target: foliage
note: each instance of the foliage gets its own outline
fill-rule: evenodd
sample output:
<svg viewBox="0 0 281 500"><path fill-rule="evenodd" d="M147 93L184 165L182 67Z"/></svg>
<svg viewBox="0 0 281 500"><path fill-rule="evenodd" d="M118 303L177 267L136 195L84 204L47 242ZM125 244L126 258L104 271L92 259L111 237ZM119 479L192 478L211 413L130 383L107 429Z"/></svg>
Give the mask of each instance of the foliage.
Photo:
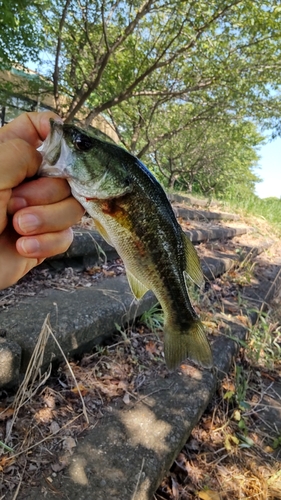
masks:
<svg viewBox="0 0 281 500"><path fill-rule="evenodd" d="M10 11L8 3L2 0L3 47L2 66L12 61L27 62L31 49L35 60L41 48L42 71L46 80L51 82L56 110L68 121L79 118L89 125L98 114L103 113L113 124L123 145L146 160L166 185L192 189L210 195L235 188L239 179L239 192L252 191L258 177L251 171L257 160L256 146L263 140L255 128L256 124L277 129L281 113L280 87L281 79L280 65L281 47L281 6L269 0L213 0L197 2L190 0L96 0L47 0L29 3L24 0L17 0Z"/></svg>
<svg viewBox="0 0 281 500"><path fill-rule="evenodd" d="M206 2L194 2L183 0L160 1L156 0L131 0L127 2L108 0L96 1L82 0L78 3L73 0L48 0L38 11L42 31L46 33L45 45L53 55L53 65L48 74L53 78L57 107L62 109L68 120L72 120L86 102L91 109L87 117L88 122L96 115L117 106L130 99L144 98L181 100L187 103L203 103L223 109L226 101L229 113L261 116L272 120L276 116L273 104L280 110L277 96L272 97L268 84L278 92L280 81L279 61L280 55L280 28L281 9L269 0L260 0L256 2L236 0L214 0ZM65 108L62 97L66 94L70 96L70 103Z"/></svg>
<svg viewBox="0 0 281 500"><path fill-rule="evenodd" d="M19 64L25 64L30 59L36 60L39 56L40 45L42 41L42 34L37 31L35 22L36 14L36 6L38 2L31 2L27 0L18 0L14 1L0 0L0 27L1 33L0 56L0 69L6 69Z"/></svg>
<svg viewBox="0 0 281 500"><path fill-rule="evenodd" d="M169 188L175 187L187 191L198 192L208 196L215 196L223 193L226 197L228 192L234 188L241 196L254 191L255 183L259 181L259 177L250 170L256 165L259 156L253 147L262 142L262 136L258 133L251 122L242 122L235 123L231 120L225 120L219 124L211 122L196 125L182 132L165 143L160 149L153 152L156 163L159 170L168 183Z"/></svg>

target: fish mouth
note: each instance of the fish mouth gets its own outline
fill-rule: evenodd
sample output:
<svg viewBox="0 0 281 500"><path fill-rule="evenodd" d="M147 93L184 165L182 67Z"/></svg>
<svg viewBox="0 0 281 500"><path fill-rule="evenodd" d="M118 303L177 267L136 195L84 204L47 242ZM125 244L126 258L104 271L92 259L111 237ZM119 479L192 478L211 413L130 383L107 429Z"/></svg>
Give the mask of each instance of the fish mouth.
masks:
<svg viewBox="0 0 281 500"><path fill-rule="evenodd" d="M42 162L39 168L38 173L39 176L52 177L68 178L69 176L68 170L73 161L72 157L72 153L63 136L63 122L51 119L50 122L51 128L50 133L42 144L37 150L42 154Z"/></svg>

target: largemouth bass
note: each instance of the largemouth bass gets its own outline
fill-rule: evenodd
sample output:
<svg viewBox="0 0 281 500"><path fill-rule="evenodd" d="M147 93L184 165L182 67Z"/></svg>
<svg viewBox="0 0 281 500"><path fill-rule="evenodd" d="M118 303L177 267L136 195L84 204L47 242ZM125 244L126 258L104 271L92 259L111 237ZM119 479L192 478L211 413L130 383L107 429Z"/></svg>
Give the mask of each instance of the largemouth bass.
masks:
<svg viewBox="0 0 281 500"><path fill-rule="evenodd" d="M140 299L148 290L152 290L161 305L164 315L164 353L168 368L173 369L187 357L205 367L212 367L212 354L200 320L191 304L187 288L191 281L201 286L204 280L198 256L192 244L179 225L169 202L161 186L151 173L139 160L124 149L114 144L102 140L72 125L51 120L51 132L40 148L43 159L38 175L66 178L70 185L72 193L94 220L96 227L107 242L116 248L125 265L127 277L132 291L136 298Z"/></svg>

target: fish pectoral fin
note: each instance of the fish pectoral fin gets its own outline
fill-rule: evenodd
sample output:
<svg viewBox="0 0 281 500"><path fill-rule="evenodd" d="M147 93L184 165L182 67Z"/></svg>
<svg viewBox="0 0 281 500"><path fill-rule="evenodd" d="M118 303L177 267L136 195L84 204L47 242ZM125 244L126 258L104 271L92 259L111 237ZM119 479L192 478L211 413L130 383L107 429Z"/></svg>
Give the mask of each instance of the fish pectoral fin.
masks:
<svg viewBox="0 0 281 500"><path fill-rule="evenodd" d="M184 232L182 230L182 239L184 247L186 259L186 267L184 271L184 277L187 286L188 284L188 279L191 279L200 289L204 283L204 278L199 258L195 249L192 243Z"/></svg>
<svg viewBox="0 0 281 500"><path fill-rule="evenodd" d="M149 289L134 276L131 272L126 269L126 273L129 284L132 292L136 299L140 300L143 296Z"/></svg>
<svg viewBox="0 0 281 500"><path fill-rule="evenodd" d="M171 325L164 326L164 331L165 335L164 342L164 350L166 363L169 369L175 369L186 357L192 360L196 363L206 368L211 368L213 365L213 361L212 354L209 343L205 334L203 326L199 319L192 321L187 331L180 331Z"/></svg>
<svg viewBox="0 0 281 500"><path fill-rule="evenodd" d="M103 226L97 219L93 219L94 222L97 229L101 235L104 239L109 245L114 246L112 243L110 238L107 232Z"/></svg>

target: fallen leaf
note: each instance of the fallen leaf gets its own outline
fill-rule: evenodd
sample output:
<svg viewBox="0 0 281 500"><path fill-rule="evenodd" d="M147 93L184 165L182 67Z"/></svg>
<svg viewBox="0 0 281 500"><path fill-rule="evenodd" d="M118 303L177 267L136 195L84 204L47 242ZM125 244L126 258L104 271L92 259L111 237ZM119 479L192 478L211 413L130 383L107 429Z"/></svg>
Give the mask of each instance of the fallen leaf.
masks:
<svg viewBox="0 0 281 500"><path fill-rule="evenodd" d="M70 436L66 436L68 437L64 438L63 444L63 448L71 454L73 453L73 448L77 447L76 446L76 442L74 438Z"/></svg>
<svg viewBox="0 0 281 500"><path fill-rule="evenodd" d="M99 267L94 266L92 267L87 269L87 273L90 275L94 275L100 273L101 273L101 268Z"/></svg>
<svg viewBox="0 0 281 500"><path fill-rule="evenodd" d="M238 445L239 444L239 440L235 435L227 434L225 438L224 445L227 451L231 451L232 447L232 444Z"/></svg>
<svg viewBox="0 0 281 500"><path fill-rule="evenodd" d="M172 484L172 490L173 498L174 500L178 500L179 498L179 489L177 481L172 477L171 476Z"/></svg>
<svg viewBox="0 0 281 500"><path fill-rule="evenodd" d="M49 408L43 408L39 410L34 414L34 417L37 423L49 423L53 418L53 413L51 409Z"/></svg>
<svg viewBox="0 0 281 500"><path fill-rule="evenodd" d="M156 343L152 341L149 341L145 346L146 351L152 354L156 354L158 353L156 345Z"/></svg>
<svg viewBox="0 0 281 500"><path fill-rule="evenodd" d="M205 500L221 500L222 497L221 496L218 492L210 490L204 490L206 491L202 491L198 492L198 495L200 499Z"/></svg>
<svg viewBox="0 0 281 500"><path fill-rule="evenodd" d="M52 421L49 429L50 429L51 434L55 434L56 433L60 430L60 426L59 425L56 421Z"/></svg>
<svg viewBox="0 0 281 500"><path fill-rule="evenodd" d="M126 404L130 404L130 397L128 393L126 393L123 398L123 402Z"/></svg>
<svg viewBox="0 0 281 500"><path fill-rule="evenodd" d="M214 283L212 286L212 289L216 291L221 291L222 289L223 288L218 285Z"/></svg>
<svg viewBox="0 0 281 500"><path fill-rule="evenodd" d="M79 383L77 387L76 385L72 390L71 388L71 392L75 394L79 394L79 390L80 392L83 397L87 395L89 391L88 390L83 384Z"/></svg>
<svg viewBox="0 0 281 500"><path fill-rule="evenodd" d="M51 464L51 467L54 472L59 472L64 469L67 465L67 462L66 461L62 461L60 462L56 462L58 463Z"/></svg>
<svg viewBox="0 0 281 500"><path fill-rule="evenodd" d="M15 459L13 457L9 457L3 456L0 459L0 471L3 471L5 467L7 467L11 465L15 462Z"/></svg>
<svg viewBox="0 0 281 500"><path fill-rule="evenodd" d="M103 268L103 273L105 277L111 277L115 276L115 272L113 271L108 271L104 269Z"/></svg>
<svg viewBox="0 0 281 500"><path fill-rule="evenodd" d="M3 421L9 418L13 415L14 411L14 409L12 408L1 408L0 406L0 421Z"/></svg>

